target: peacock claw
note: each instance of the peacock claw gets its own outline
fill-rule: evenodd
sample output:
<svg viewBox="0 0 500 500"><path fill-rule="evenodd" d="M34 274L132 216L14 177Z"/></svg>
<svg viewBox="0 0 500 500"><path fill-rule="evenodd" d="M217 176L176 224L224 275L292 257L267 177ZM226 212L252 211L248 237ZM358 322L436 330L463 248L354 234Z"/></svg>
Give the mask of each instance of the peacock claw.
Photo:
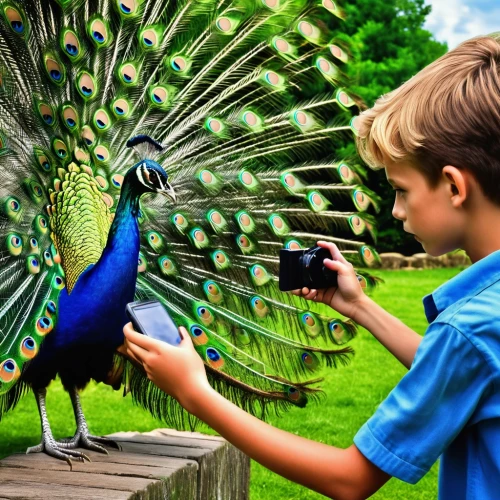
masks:
<svg viewBox="0 0 500 500"><path fill-rule="evenodd" d="M63 443L59 443L55 440L50 432L44 432L42 436L42 440L40 444L27 449L26 454L29 454L43 452L55 458L66 461L72 471L72 460L77 460L83 462L86 460L90 461L89 457L82 452L73 450L66 447Z"/></svg>
<svg viewBox="0 0 500 500"><path fill-rule="evenodd" d="M82 430L77 430L76 434L72 438L68 438L60 440L59 443L63 444L68 449L82 448L106 454L109 454L107 450L101 445L105 445L121 450L120 446L114 441L108 438L99 436L94 436L90 434L84 429ZM86 457L89 461L88 457Z"/></svg>

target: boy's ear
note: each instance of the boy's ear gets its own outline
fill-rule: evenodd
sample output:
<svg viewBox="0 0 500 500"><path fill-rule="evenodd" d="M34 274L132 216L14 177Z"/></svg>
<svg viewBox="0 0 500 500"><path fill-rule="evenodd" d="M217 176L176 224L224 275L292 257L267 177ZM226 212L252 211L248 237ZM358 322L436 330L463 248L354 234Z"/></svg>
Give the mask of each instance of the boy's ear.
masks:
<svg viewBox="0 0 500 500"><path fill-rule="evenodd" d="M453 206L456 208L460 207L466 199L468 194L468 187L467 176L464 171L449 165L442 168L442 173L449 186L450 192L450 200Z"/></svg>

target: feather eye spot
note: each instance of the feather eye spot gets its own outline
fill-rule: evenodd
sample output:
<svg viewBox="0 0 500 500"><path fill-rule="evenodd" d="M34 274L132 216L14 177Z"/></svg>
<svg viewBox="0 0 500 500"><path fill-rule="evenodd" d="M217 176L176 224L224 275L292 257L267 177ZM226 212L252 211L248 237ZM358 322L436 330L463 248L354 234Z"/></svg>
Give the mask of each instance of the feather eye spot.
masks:
<svg viewBox="0 0 500 500"><path fill-rule="evenodd" d="M25 358L32 359L37 354L38 348L37 344L33 338L29 336L29 337L24 338L21 344L21 353Z"/></svg>
<svg viewBox="0 0 500 500"><path fill-rule="evenodd" d="M248 185L252 185L252 184L254 181L254 177L248 172L244 172L241 176L241 180L243 184Z"/></svg>
<svg viewBox="0 0 500 500"><path fill-rule="evenodd" d="M200 175L200 177L201 181L205 184L210 184L214 181L214 177L212 173L211 172L207 170L203 170Z"/></svg>
<svg viewBox="0 0 500 500"><path fill-rule="evenodd" d="M268 71L265 73L265 77L266 81L272 85L276 86L277 85L280 83L280 78L278 74L272 71Z"/></svg>
<svg viewBox="0 0 500 500"><path fill-rule="evenodd" d="M70 43L67 43L65 46L67 53L72 56L77 56L79 52L78 48L77 46Z"/></svg>
<svg viewBox="0 0 500 500"><path fill-rule="evenodd" d="M196 346L200 346L206 344L209 340L207 335L203 329L200 326L196 325L192 325L189 330L191 335L193 338L193 342Z"/></svg>
<svg viewBox="0 0 500 500"><path fill-rule="evenodd" d="M306 125L307 123L307 115L302 111L296 111L294 114L294 118L297 123L298 124L302 126Z"/></svg>
<svg viewBox="0 0 500 500"><path fill-rule="evenodd" d="M289 249L290 250L300 250L302 249L302 245L297 241L295 240L291 240L286 243L285 248Z"/></svg>
<svg viewBox="0 0 500 500"><path fill-rule="evenodd" d="M20 210L20 206L21 206L19 201L15 199L11 199L9 203L9 205L10 209L14 212L18 212Z"/></svg>
<svg viewBox="0 0 500 500"><path fill-rule="evenodd" d="M213 362L218 362L221 357L217 350L211 347L207 349L207 355L209 359Z"/></svg>
<svg viewBox="0 0 500 500"><path fill-rule="evenodd" d="M271 220L272 225L276 228L278 229L282 229L284 225L283 219L281 217L277 216L273 216Z"/></svg>
<svg viewBox="0 0 500 500"><path fill-rule="evenodd" d="M220 213L216 211L213 211L210 216L211 220L216 224L220 224L222 222L222 218Z"/></svg>
<svg viewBox="0 0 500 500"><path fill-rule="evenodd" d="M30 247L31 245L32 249L34 249L38 248L38 242L36 238L32 237L30 240Z"/></svg>
<svg viewBox="0 0 500 500"><path fill-rule="evenodd" d="M274 41L274 45L275 47L279 52L286 53L290 50L290 46L288 42L285 39L281 38L276 38Z"/></svg>
<svg viewBox="0 0 500 500"><path fill-rule="evenodd" d="M111 181L114 187L120 189L123 183L124 178L123 176L119 174L116 174L112 176Z"/></svg>
<svg viewBox="0 0 500 500"><path fill-rule="evenodd" d="M53 328L53 323L52 319L47 316L42 316L37 320L36 325L36 330L38 334L43 336L49 333Z"/></svg>
<svg viewBox="0 0 500 500"><path fill-rule="evenodd" d="M63 288L64 288L64 281L62 277L57 275L53 278L53 286L55 289L60 290Z"/></svg>
<svg viewBox="0 0 500 500"><path fill-rule="evenodd" d="M16 366L14 361L12 360L7 360L7 361L2 364L4 365L2 365L5 371L10 373L14 372Z"/></svg>
<svg viewBox="0 0 500 500"><path fill-rule="evenodd" d="M194 237L198 242L202 242L205 240L205 236L204 232L200 230L196 230L194 233Z"/></svg>
<svg viewBox="0 0 500 500"><path fill-rule="evenodd" d="M243 119L246 124L250 126L254 126L257 125L258 120L256 115L255 114L255 113L248 111L250 112L246 112L243 116Z"/></svg>
<svg viewBox="0 0 500 500"><path fill-rule="evenodd" d="M263 4L269 8L272 9L277 9L279 6L279 0L262 0Z"/></svg>
<svg viewBox="0 0 500 500"><path fill-rule="evenodd" d="M38 274L40 271L40 263L39 259L35 256L28 256L27 261L27 269L30 274Z"/></svg>
<svg viewBox="0 0 500 500"><path fill-rule="evenodd" d="M123 82L126 84L132 84L136 82L137 78L137 71L134 65L130 63L127 63L120 68L119 73Z"/></svg>
<svg viewBox="0 0 500 500"><path fill-rule="evenodd" d="M57 310L57 306L55 302L51 300L47 304L46 309L49 314L55 314Z"/></svg>
<svg viewBox="0 0 500 500"><path fill-rule="evenodd" d="M199 327L193 327L192 326L191 331L195 337L199 337L200 336L204 333L203 330Z"/></svg>
<svg viewBox="0 0 500 500"><path fill-rule="evenodd" d="M221 124L220 120L214 119L210 119L207 124L210 131L216 133L220 132L222 129L222 122Z"/></svg>
<svg viewBox="0 0 500 500"><path fill-rule="evenodd" d="M217 28L221 31L223 32L227 32L231 30L232 26L231 20L229 18L225 17L221 17L217 19L216 24Z"/></svg>
<svg viewBox="0 0 500 500"><path fill-rule="evenodd" d="M132 11L132 9L128 6L123 3L120 3L120 8L124 14L130 14Z"/></svg>
<svg viewBox="0 0 500 500"><path fill-rule="evenodd" d="M159 42L159 38L156 32L152 29L146 29L142 34L141 38L143 45L144 48L148 49L153 48L157 46Z"/></svg>
<svg viewBox="0 0 500 500"><path fill-rule="evenodd" d="M23 248L23 242L22 237L17 234L13 233L9 235L8 234L6 244L7 242L7 247L11 255L15 256L19 256L22 252Z"/></svg>
<svg viewBox="0 0 500 500"><path fill-rule="evenodd" d="M310 23L306 21L301 21L298 26L299 29L302 34L306 36L310 36L314 33L314 28L311 23Z"/></svg>
<svg viewBox="0 0 500 500"><path fill-rule="evenodd" d="M307 314L305 315L304 316L304 322L309 326L313 326L315 325L315 321L313 317L308 314Z"/></svg>
<svg viewBox="0 0 500 500"><path fill-rule="evenodd" d="M186 59L181 56L177 56L172 59L171 64L171 65L175 72L180 72L185 70L187 66L187 62Z"/></svg>
<svg viewBox="0 0 500 500"><path fill-rule="evenodd" d="M105 36L100 32L96 30L96 31L93 32L93 37L98 43L102 44L105 40Z"/></svg>
<svg viewBox="0 0 500 500"><path fill-rule="evenodd" d="M287 174L284 179L285 183L290 187L294 187L296 183L296 181L295 176L291 174Z"/></svg>
<svg viewBox="0 0 500 500"><path fill-rule="evenodd" d="M14 21L11 21L11 26L12 28L15 32L20 34L24 32L24 25L22 21L23 20L18 20Z"/></svg>
<svg viewBox="0 0 500 500"><path fill-rule="evenodd" d="M226 262L226 257L223 252L218 251L215 255L215 259L220 263L222 263Z"/></svg>
<svg viewBox="0 0 500 500"><path fill-rule="evenodd" d="M4 362L0 364L0 379L5 383L11 382L16 379L20 377L20 371L16 363L13 359L8 359L4 361Z"/></svg>
<svg viewBox="0 0 500 500"><path fill-rule="evenodd" d="M289 387L287 390L287 395L291 400L296 402L297 401L300 399L301 394L299 390L293 387Z"/></svg>
<svg viewBox="0 0 500 500"><path fill-rule="evenodd" d="M221 369L224 365L224 360L220 354L216 349L212 347L208 347L206 350L206 355L207 361L211 367L217 369Z"/></svg>
<svg viewBox="0 0 500 500"><path fill-rule="evenodd" d="M239 216L239 221L243 226L247 227L249 226L251 222L250 218L247 214L243 214Z"/></svg>

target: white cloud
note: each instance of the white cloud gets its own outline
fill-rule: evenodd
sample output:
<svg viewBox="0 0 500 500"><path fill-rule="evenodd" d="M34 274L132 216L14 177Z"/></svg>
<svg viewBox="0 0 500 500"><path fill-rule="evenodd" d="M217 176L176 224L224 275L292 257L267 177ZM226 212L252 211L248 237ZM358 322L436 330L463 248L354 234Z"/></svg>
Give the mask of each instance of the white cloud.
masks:
<svg viewBox="0 0 500 500"><path fill-rule="evenodd" d="M496 31L500 31L500 7L495 0L478 2L475 0L427 0L427 4L432 5L432 11L427 20L425 28L432 32L437 40L447 42L450 49L455 47L464 40L480 35L485 35Z"/></svg>

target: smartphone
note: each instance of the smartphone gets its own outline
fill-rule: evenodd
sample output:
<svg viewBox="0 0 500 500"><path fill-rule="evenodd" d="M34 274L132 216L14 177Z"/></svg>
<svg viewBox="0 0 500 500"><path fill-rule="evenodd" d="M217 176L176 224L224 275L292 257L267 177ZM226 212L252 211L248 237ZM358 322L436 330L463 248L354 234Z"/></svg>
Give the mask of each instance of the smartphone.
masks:
<svg viewBox="0 0 500 500"><path fill-rule="evenodd" d="M162 304L158 301L140 301L127 304L126 309L126 314L132 323L135 330L152 338L163 341L175 346L179 344L181 340L177 326L172 319Z"/></svg>

